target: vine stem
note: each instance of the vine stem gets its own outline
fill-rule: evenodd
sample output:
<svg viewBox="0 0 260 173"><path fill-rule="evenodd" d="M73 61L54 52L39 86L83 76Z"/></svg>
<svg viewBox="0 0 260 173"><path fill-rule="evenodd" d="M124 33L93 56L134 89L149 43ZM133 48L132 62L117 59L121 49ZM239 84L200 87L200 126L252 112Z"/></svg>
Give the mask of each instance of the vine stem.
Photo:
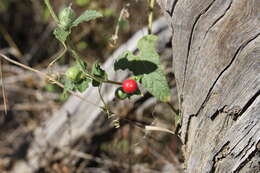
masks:
<svg viewBox="0 0 260 173"><path fill-rule="evenodd" d="M50 13L54 20L58 25L59 21L59 20L54 11L49 1L50 0L44 0L45 3L47 7L50 12Z"/></svg>
<svg viewBox="0 0 260 173"><path fill-rule="evenodd" d="M4 107L5 115L7 115L7 109L8 111L7 106L7 97L6 97L4 85L3 78L2 64L2 60L0 58L0 76L2 85L2 89L3 99Z"/></svg>
<svg viewBox="0 0 260 173"><path fill-rule="evenodd" d="M119 29L120 27L120 23L124 15L124 14L128 14L127 7L130 5L128 4L122 9L121 9L119 17L117 21L117 23L116 27L115 32L112 36L112 40L114 45L115 45L118 38Z"/></svg>
<svg viewBox="0 0 260 173"><path fill-rule="evenodd" d="M62 51L63 52L61 52L56 56L58 57L54 57L56 58L49 64L47 68L50 69L54 63L60 59L64 54L65 56L65 54L67 51L67 47L65 43L63 41L62 44L64 48Z"/></svg>
<svg viewBox="0 0 260 173"><path fill-rule="evenodd" d="M101 83L108 83L118 85L122 85L122 83L120 82L110 80L106 79L103 79L95 76L82 70L83 73L88 77L97 81ZM72 45L70 40L68 40L69 46L68 45L68 50L73 54L75 59L77 60L77 58L81 58L80 57L77 52L73 47L73 45Z"/></svg>
<svg viewBox="0 0 260 173"><path fill-rule="evenodd" d="M58 86L62 88L64 88L64 85L52 77L46 74L45 73L35 69L23 64L11 59L11 58L8 57L1 53L0 52L0 57L1 57L8 61L25 69L36 73L41 76L47 79L52 82ZM88 100L87 100L82 96L71 90L68 91L68 92L73 95L92 105L98 107L100 107L96 105L96 104Z"/></svg>
<svg viewBox="0 0 260 173"><path fill-rule="evenodd" d="M148 10L149 8L148 21L148 34L152 34L152 29L153 15L154 8L155 0L148 0L149 5Z"/></svg>
<svg viewBox="0 0 260 173"><path fill-rule="evenodd" d="M94 76L91 74L84 72L84 74L88 77L93 79L101 83L108 83L118 85L122 85L122 83L120 82L109 80L105 80L101 78Z"/></svg>
<svg viewBox="0 0 260 173"><path fill-rule="evenodd" d="M52 77L46 74L45 73L38 70L32 68L26 65L20 63L14 60L13 60L1 53L0 52L0 57L1 57L9 62L19 66L27 70L37 73L37 74L46 78L51 81L55 82L55 84L62 88L64 88L64 85ZM174 135L176 134L172 131L171 130L160 127L154 126L148 126L146 125L144 129L144 130L151 131L158 131L170 133ZM71 94L76 96L86 102L95 106L99 108L103 108L96 105L96 104L91 102L91 101L85 99L85 98L78 94L70 90L68 92ZM107 105L104 100L101 94L100 87L99 88L99 92L102 101L106 108ZM110 113L109 109L108 110Z"/></svg>

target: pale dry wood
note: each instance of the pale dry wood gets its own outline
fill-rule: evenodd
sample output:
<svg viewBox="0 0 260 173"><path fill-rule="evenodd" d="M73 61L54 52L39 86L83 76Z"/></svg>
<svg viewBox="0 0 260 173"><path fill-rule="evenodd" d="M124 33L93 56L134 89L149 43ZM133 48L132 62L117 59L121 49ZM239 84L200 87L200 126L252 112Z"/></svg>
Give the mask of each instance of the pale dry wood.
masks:
<svg viewBox="0 0 260 173"><path fill-rule="evenodd" d="M185 145L184 147L186 172L191 173L217 172L221 173L226 172L260 172L259 157L259 150L256 146L260 139L260 110L259 102L260 80L260 0L199 0L195 1L191 0L184 1L166 0L158 0L164 11L172 11L170 21L173 33L172 43L173 59L173 67L176 79L182 115L183 115L181 133L181 137ZM164 4L172 4L171 8Z"/></svg>

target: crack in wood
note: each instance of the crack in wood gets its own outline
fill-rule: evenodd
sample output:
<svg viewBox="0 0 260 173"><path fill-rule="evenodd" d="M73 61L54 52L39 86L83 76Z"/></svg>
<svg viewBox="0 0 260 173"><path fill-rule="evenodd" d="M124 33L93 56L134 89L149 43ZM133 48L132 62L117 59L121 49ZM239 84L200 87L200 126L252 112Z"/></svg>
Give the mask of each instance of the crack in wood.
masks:
<svg viewBox="0 0 260 173"><path fill-rule="evenodd" d="M204 36L204 37L203 41L205 39L209 31L223 18L227 13L231 7L233 2L233 0L231 0L230 3L224 13L220 16L218 16L220 17L216 19L206 32Z"/></svg>
<svg viewBox="0 0 260 173"><path fill-rule="evenodd" d="M209 171L206 171L212 173L216 171L217 166L216 163L223 159L228 155L229 155L234 158L238 157L240 158L233 168L232 172L236 172L237 170L242 168L242 163L249 162L248 159L250 159L250 155L257 150L258 152L257 145L257 144L260 139L256 141L252 138L258 138L257 136L259 133L259 127L258 128L260 118L259 116L258 118L256 113L255 115L256 117L257 118L245 123L246 126L243 126L243 129L241 129L237 137L236 137L231 140L230 141L229 136L233 134L231 133L229 134L223 142L221 142L218 148L221 148L214 151L213 150L214 155L210 157L213 159L209 159L208 164ZM229 144L229 148L223 153L221 152L225 150L223 148L228 144ZM256 106L252 107L252 105L256 105L252 103L249 107L251 107L254 111L254 107L258 107ZM241 151L241 145L239 148L239 144L243 145ZM231 132L235 130L234 128ZM236 149L237 151L239 153L236 153ZM253 128L254 132L252 133ZM239 139L236 138L239 137ZM247 142L245 143L242 142Z"/></svg>
<svg viewBox="0 0 260 173"><path fill-rule="evenodd" d="M246 146L244 146L243 150L242 150L236 155L234 156L237 157L243 153L244 153L241 157L241 158L245 157L249 150L254 146L254 141L250 146L251 140L252 142L252 137L248 139L250 140L248 141ZM254 134L256 134L255 132Z"/></svg>
<svg viewBox="0 0 260 173"><path fill-rule="evenodd" d="M216 84L220 78L224 73L226 71L229 69L239 54L249 43L253 41L259 36L260 36L260 33L257 33L256 35L249 39L244 43L241 44L238 48L230 62L220 73L210 88L205 99L199 109L195 115L197 116L203 108L209 99L211 95L211 93ZM209 118L216 118L212 116L214 115L214 114L210 115L209 114Z"/></svg>
<svg viewBox="0 0 260 173"><path fill-rule="evenodd" d="M174 10L177 4L178 0L174 0L174 2L173 2L171 10L169 10L167 11L172 18L174 11Z"/></svg>
<svg viewBox="0 0 260 173"><path fill-rule="evenodd" d="M227 151L229 149L229 145L230 141L226 141L214 155L211 160L211 164L210 165L211 167L209 171L207 172L212 173L216 172L215 171L217 162L218 162L226 157L225 152L223 151Z"/></svg>
<svg viewBox="0 0 260 173"><path fill-rule="evenodd" d="M227 154L229 154L236 148L238 144L246 138L249 133L250 135L251 130L256 126L256 122L251 126L250 130L249 128L248 131L244 134L243 132L243 137L238 140L235 145L231 148L229 153Z"/></svg>
<svg viewBox="0 0 260 173"><path fill-rule="evenodd" d="M260 90L259 90L255 93L256 94L252 96L254 97L251 97L242 109L239 114L241 114L239 116L243 115L244 112L253 104L256 99L260 94Z"/></svg>
<svg viewBox="0 0 260 173"><path fill-rule="evenodd" d="M194 33L194 31L196 27L198 22L202 15L206 13L210 8L216 0L213 0L196 18L194 24L193 22L191 33L189 37L188 46L187 54L185 62L184 73L183 82L182 87L183 89L184 88L186 81L186 77L187 69L188 61L190 53L190 50L191 46ZM183 92L183 90L182 88L182 92Z"/></svg>
<svg viewBox="0 0 260 173"><path fill-rule="evenodd" d="M234 171L233 169L232 173L238 173L247 163L251 161L251 159L255 156L258 151L256 150L255 150L247 157L249 158L245 159L242 163L240 163L239 167L237 167Z"/></svg>
<svg viewBox="0 0 260 173"><path fill-rule="evenodd" d="M185 145L188 140L188 137L190 124L191 118L195 116L193 113L192 115L188 115L188 118L186 124L185 123L186 129L185 136L182 142L183 142Z"/></svg>

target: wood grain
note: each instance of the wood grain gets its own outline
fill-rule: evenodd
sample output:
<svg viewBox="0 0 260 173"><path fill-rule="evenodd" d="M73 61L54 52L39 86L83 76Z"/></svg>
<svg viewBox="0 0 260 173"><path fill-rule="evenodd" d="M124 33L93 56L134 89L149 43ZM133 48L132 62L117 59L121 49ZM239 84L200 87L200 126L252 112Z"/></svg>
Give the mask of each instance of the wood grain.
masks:
<svg viewBox="0 0 260 173"><path fill-rule="evenodd" d="M260 86L260 0L199 0L195 1L189 0L180 1L170 0L167 1L157 0L165 12L171 10L169 23L171 23L173 35L172 41L173 61L173 68L176 78L182 115L181 138L185 144L184 149L186 159L185 166L187 172L192 173L217 172L221 173L226 172L260 172L259 159L259 151L256 146L260 139L260 124L259 120L260 114L259 102ZM172 4L172 8L169 7L165 4ZM258 165L253 168L249 165Z"/></svg>

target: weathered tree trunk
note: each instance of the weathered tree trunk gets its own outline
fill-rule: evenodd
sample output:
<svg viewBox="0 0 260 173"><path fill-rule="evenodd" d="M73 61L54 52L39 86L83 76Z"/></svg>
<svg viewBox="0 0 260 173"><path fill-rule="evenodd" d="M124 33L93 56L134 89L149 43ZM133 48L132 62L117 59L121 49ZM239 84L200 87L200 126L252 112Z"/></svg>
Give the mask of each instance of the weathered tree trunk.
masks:
<svg viewBox="0 0 260 173"><path fill-rule="evenodd" d="M260 91L260 0L157 0L167 16L173 32L172 42L173 60L173 68L177 83L178 94L181 109L182 117L181 137L184 143L185 167L187 173L211 173L216 172L220 173L241 172L253 173L260 172L260 99L259 95Z"/></svg>

